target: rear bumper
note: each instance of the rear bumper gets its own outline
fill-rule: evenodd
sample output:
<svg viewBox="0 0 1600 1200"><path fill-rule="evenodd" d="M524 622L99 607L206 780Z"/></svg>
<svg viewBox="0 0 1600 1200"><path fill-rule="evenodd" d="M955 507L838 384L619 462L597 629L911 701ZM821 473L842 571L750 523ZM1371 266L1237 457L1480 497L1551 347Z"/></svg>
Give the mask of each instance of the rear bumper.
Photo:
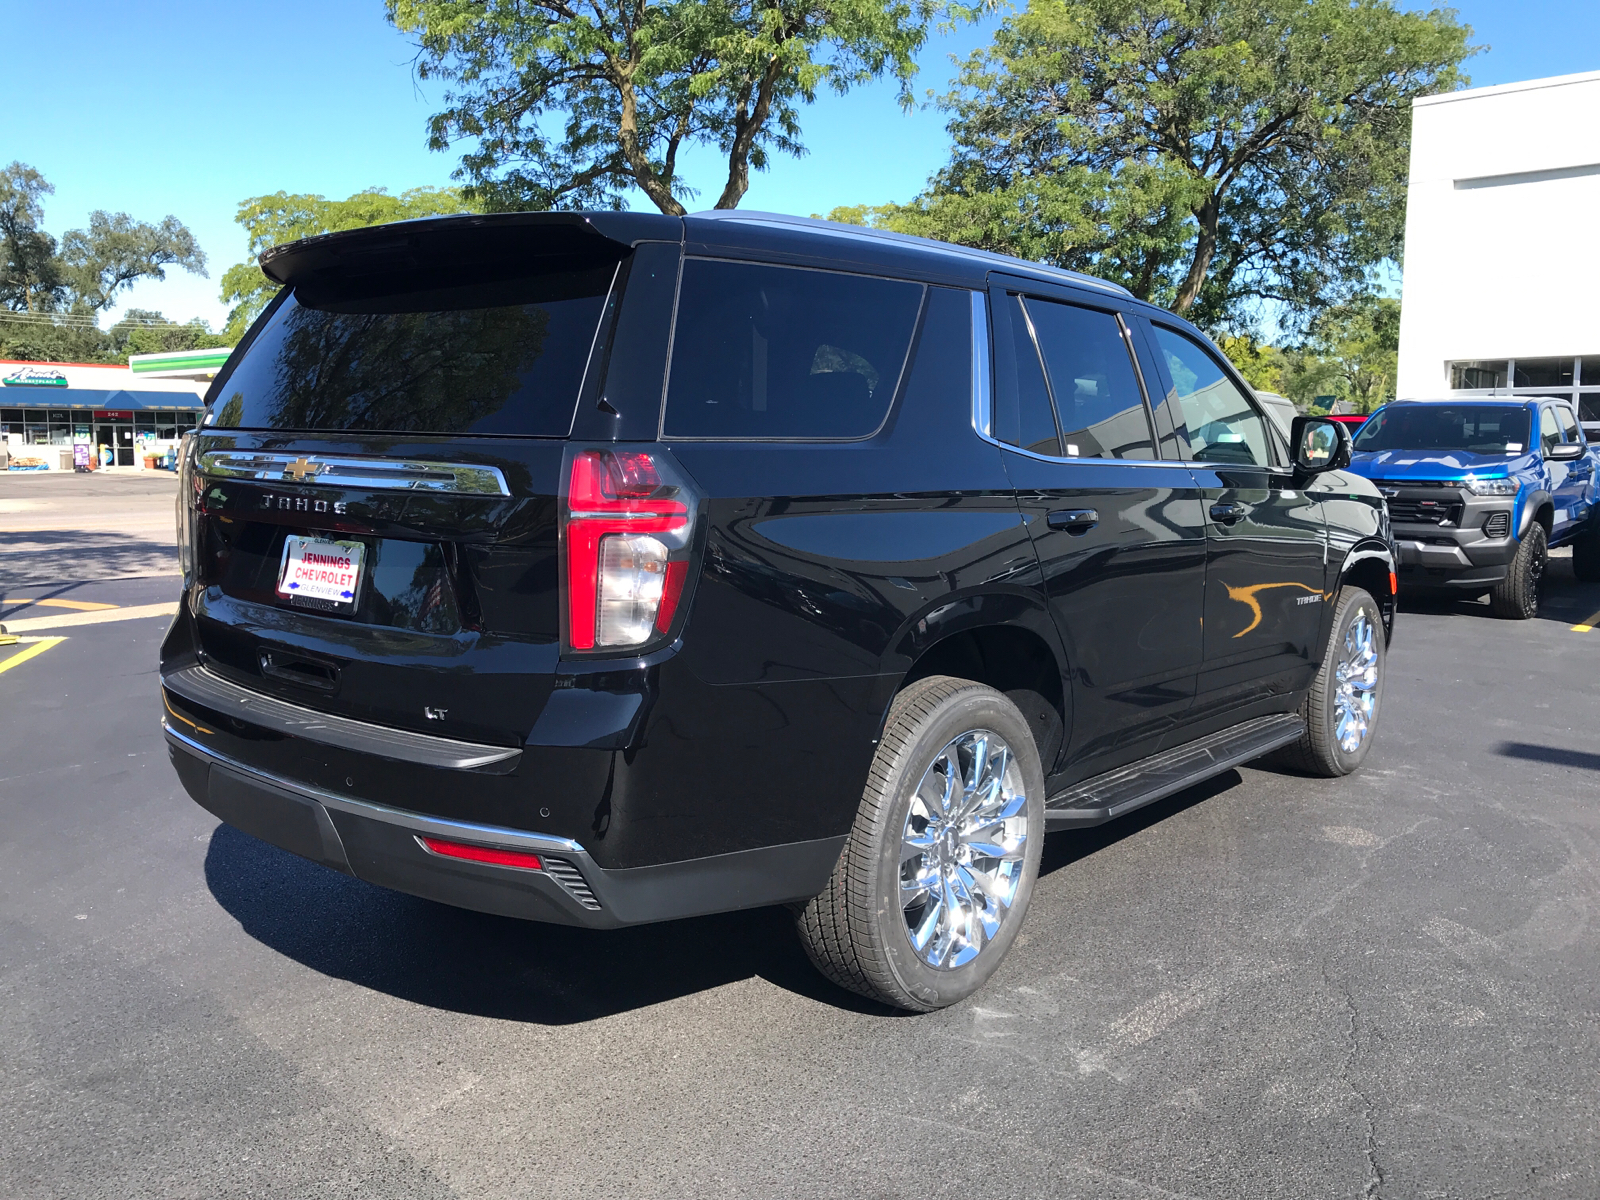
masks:
<svg viewBox="0 0 1600 1200"><path fill-rule="evenodd" d="M579 843L566 838L432 817L345 796L272 775L228 759L164 723L170 758L187 792L202 807L232 826L295 854L375 884L463 908L519 918L594 928L612 928L809 899L824 887L844 844L844 836L772 846L659 865L607 870L597 865ZM424 836L537 854L544 866L538 870L462 861L429 853L418 838Z"/></svg>

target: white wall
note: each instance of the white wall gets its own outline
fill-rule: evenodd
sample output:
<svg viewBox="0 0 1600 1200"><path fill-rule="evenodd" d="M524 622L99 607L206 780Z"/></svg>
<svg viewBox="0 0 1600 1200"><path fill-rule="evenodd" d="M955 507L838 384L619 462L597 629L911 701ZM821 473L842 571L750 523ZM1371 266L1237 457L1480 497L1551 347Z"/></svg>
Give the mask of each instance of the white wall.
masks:
<svg viewBox="0 0 1600 1200"><path fill-rule="evenodd" d="M1445 363L1456 360L1600 355L1600 71L1422 98L1414 102L1397 393L1401 397L1441 396L1448 386ZM1500 181L1493 176L1571 170L1569 177ZM1461 187L1460 183L1490 177L1489 185Z"/></svg>

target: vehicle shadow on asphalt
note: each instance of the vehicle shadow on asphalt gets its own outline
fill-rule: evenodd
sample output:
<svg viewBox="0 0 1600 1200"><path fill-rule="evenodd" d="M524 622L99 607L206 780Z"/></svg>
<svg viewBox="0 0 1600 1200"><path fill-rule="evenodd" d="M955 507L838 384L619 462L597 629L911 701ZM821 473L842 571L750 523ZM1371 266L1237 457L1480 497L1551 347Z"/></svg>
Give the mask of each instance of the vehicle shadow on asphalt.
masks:
<svg viewBox="0 0 1600 1200"><path fill-rule="evenodd" d="M151 541L108 532L69 529L61 530L34 530L4 534L5 540L13 547L35 544L46 548L6 550L4 587L9 588L49 586L67 580L89 580L172 573L178 571L177 547L170 541Z"/></svg>
<svg viewBox="0 0 1600 1200"><path fill-rule="evenodd" d="M1056 831L1046 838L1040 869L1041 878L1075 863L1228 790L1240 784L1243 778L1237 770L1229 770L1168 797L1104 824L1081 830Z"/></svg>
<svg viewBox="0 0 1600 1200"><path fill-rule="evenodd" d="M1573 573L1570 555L1555 551L1548 561L1540 593L1540 608L1534 619L1572 626L1600 611L1600 584L1580 582ZM1497 620L1486 598L1457 599L1402 591L1398 601L1400 614L1452 615Z"/></svg>
<svg viewBox="0 0 1600 1200"><path fill-rule="evenodd" d="M206 883L218 903L256 940L307 968L409 1001L453 1012L549 1025L575 1025L756 977L813 1001L854 1012L889 1017L910 1015L837 988L815 971L801 948L789 909L771 907L617 930L593 931L482 914L391 891L321 867L221 823L212 834L205 862ZM1101 827L1050 834L1045 841L1040 877L1060 870L1241 783L1239 772L1230 771Z"/></svg>
<svg viewBox="0 0 1600 1200"><path fill-rule="evenodd" d="M754 977L830 1006L876 1015L904 1015L833 986L811 967L794 931L792 915L785 908L766 908L610 931L594 931L493 916L447 906L368 884L299 858L223 824L213 832L204 865L207 884L214 897L251 937L314 971L419 1004L460 1013L548 1025L580 1023L652 1005Z"/></svg>

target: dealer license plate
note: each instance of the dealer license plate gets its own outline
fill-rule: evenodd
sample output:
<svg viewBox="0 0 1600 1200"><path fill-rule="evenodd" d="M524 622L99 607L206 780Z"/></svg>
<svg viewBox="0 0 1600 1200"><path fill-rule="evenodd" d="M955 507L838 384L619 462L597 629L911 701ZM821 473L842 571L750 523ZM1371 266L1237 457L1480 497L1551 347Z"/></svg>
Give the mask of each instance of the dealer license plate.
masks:
<svg viewBox="0 0 1600 1200"><path fill-rule="evenodd" d="M330 611L348 611L354 608L358 594L365 546L357 541L336 541L292 535L286 537L276 594L296 605Z"/></svg>

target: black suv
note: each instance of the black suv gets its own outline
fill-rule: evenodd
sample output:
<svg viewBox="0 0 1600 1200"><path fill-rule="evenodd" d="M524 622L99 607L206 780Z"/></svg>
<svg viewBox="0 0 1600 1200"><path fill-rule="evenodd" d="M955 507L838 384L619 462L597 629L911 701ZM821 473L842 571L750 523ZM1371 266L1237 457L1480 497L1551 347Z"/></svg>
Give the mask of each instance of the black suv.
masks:
<svg viewBox="0 0 1600 1200"><path fill-rule="evenodd" d="M994 970L1022 924L1047 831L1100 823L1271 750L1326 776L1352 771L1368 752L1379 711L1395 570L1384 503L1370 482L1348 473L1349 437L1331 422L1300 417L1287 444L1213 345L1186 323L1096 279L932 242L764 214L559 214L445 218L329 235L269 250L261 267L284 287L211 386L206 421L184 448L179 521L186 590L161 658L166 737L182 784L203 807L246 832L361 879L470 909L600 928L787 902L815 964L839 984L909 1010L933 1009L971 994Z"/></svg>

